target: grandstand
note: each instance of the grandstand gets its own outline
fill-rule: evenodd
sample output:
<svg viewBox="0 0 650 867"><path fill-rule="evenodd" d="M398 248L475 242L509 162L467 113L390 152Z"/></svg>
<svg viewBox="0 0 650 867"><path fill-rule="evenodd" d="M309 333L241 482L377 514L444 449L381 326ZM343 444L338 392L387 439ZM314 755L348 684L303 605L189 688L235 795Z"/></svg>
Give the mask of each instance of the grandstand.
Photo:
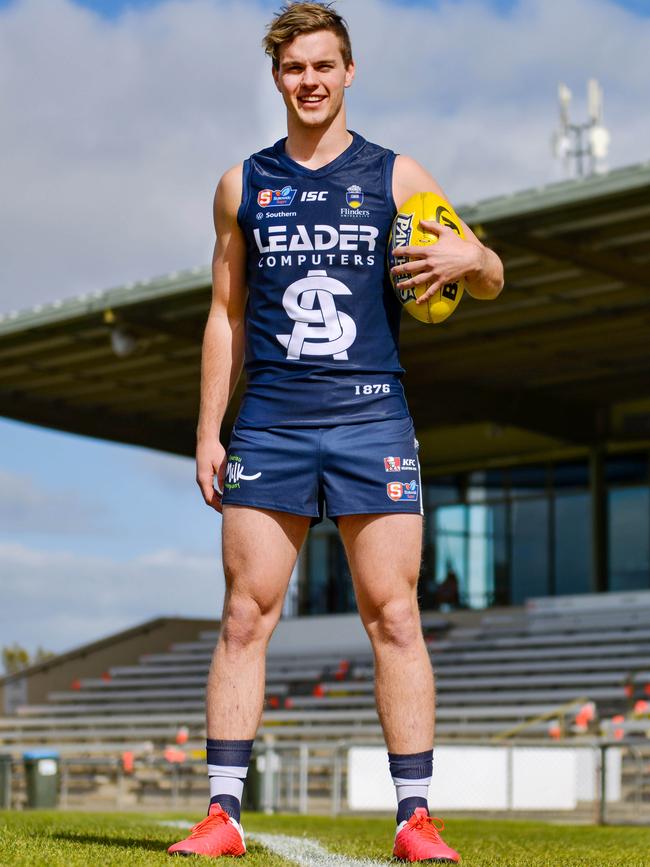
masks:
<svg viewBox="0 0 650 867"><path fill-rule="evenodd" d="M616 738L650 731L650 703L633 717L629 712L650 696L650 593L611 595L603 607L603 597L569 597L560 605L553 599L533 600L526 609L487 614L472 623L467 615L423 615L424 631L437 677L437 736L440 743L477 742L505 743L510 739L573 738L576 743L591 742L596 735ZM46 747L85 762L85 799L94 792L86 771L92 760L129 753L146 764L148 758L166 755L171 745L181 743L184 758L200 754L204 745L204 694L207 672L217 633L197 622L194 640L175 641L168 649L143 653L135 663L114 665L97 676L76 678L64 689L52 689L44 702L18 705L11 716L0 719L0 751L19 755L27 750ZM274 749L317 744L320 751L327 747L380 741L381 732L374 706L372 657L356 617L344 615L311 619L312 646L306 645L303 619L281 621L269 650L265 712L259 733L260 745L272 743ZM165 774L147 777L149 793L164 794ZM201 774L193 776L192 792L199 794L205 785ZM622 772L635 774L636 756L629 755ZM630 786L620 798L638 798L637 786ZM29 680L29 671L8 680ZM92 660L92 652L78 655Z"/></svg>

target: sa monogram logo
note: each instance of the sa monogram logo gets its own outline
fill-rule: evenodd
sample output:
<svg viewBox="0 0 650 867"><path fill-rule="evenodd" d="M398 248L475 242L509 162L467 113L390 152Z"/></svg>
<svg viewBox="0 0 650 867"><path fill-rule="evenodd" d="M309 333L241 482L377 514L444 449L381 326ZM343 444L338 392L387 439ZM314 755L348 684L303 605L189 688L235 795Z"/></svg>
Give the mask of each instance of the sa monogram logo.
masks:
<svg viewBox="0 0 650 867"><path fill-rule="evenodd" d="M356 339L357 329L354 321L348 314L337 310L334 298L338 295L352 295L351 291L342 282L327 276L327 271L309 270L306 277L294 282L285 290L282 301L286 313L295 323L291 334L277 334L276 338L287 351L287 359L299 359L303 356L332 356L337 360L348 360L347 351Z"/></svg>

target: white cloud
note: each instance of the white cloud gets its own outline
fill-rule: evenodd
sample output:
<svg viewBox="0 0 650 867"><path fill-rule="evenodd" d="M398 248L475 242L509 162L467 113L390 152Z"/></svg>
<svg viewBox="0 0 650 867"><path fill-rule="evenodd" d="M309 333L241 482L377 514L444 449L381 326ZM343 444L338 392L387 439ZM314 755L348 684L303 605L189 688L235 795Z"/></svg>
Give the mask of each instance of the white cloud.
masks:
<svg viewBox="0 0 650 867"><path fill-rule="evenodd" d="M142 449L134 449L127 453L126 459L133 471L146 477L147 484L156 483L172 493L185 494L189 491L193 491L198 502L201 495L195 480L196 469L194 459Z"/></svg>
<svg viewBox="0 0 650 867"><path fill-rule="evenodd" d="M1 311L208 262L212 246L211 200L215 182L224 169L282 132L282 104L269 82L269 67L259 45L268 12L245 0L179 0L107 21L68 0L18 0L0 13L0 100L3 116L3 195L0 210ZM581 96L574 117L582 119L586 78L596 75L605 88L606 118L613 134L611 165L621 165L647 159L650 119L643 109L650 72L650 20L637 17L606 0L521 0L511 16L500 15L476 0L440 3L436 8L396 6L385 0L343 0L339 6L350 22L360 74L351 92L350 124L370 137L423 160L457 203L545 183L557 176L548 144L557 116L555 89L562 78Z"/></svg>
<svg viewBox="0 0 650 867"><path fill-rule="evenodd" d="M83 496L81 492L71 489L50 488L29 476L0 469L0 526L2 533L49 533L78 535L98 531L106 527L108 515L106 505L100 501Z"/></svg>
<svg viewBox="0 0 650 867"><path fill-rule="evenodd" d="M153 550L141 556L121 562L107 558L77 555L71 552L37 550L15 543L0 543L0 574L2 578L2 605L0 609L0 632L3 644L19 643L32 651L39 645L57 652L63 651L159 615L175 615L220 618L223 603L224 583L221 564L217 557L202 556L176 549Z"/></svg>

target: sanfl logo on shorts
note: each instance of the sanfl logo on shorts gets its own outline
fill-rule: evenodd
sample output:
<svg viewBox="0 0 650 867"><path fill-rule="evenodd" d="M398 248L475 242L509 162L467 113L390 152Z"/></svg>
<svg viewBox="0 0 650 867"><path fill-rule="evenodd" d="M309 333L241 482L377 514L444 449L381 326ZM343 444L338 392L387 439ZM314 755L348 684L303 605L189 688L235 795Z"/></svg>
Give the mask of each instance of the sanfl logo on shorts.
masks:
<svg viewBox="0 0 650 867"><path fill-rule="evenodd" d="M292 334L277 334L276 338L287 351L287 359L299 359L303 356L332 356L337 360L348 360L347 351L356 339L357 329L354 321L351 316L337 309L333 296L342 295L352 295L351 291L341 281L328 277L326 271L311 270L306 277L294 282L285 290L282 301L286 313L295 323Z"/></svg>

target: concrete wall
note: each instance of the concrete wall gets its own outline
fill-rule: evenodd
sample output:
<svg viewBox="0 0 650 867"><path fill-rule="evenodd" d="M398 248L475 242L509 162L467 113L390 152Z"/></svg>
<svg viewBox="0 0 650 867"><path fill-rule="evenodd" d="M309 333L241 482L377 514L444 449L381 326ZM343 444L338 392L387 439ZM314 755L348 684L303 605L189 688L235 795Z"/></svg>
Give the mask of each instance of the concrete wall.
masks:
<svg viewBox="0 0 650 867"><path fill-rule="evenodd" d="M87 677L99 677L113 666L135 664L143 654L166 651L175 642L196 640L202 630L215 630L218 623L214 620L179 618L157 618L101 640L80 647L16 674L7 676L0 680L0 714L11 714L19 704L39 704L45 702L50 691L69 690L74 680Z"/></svg>

